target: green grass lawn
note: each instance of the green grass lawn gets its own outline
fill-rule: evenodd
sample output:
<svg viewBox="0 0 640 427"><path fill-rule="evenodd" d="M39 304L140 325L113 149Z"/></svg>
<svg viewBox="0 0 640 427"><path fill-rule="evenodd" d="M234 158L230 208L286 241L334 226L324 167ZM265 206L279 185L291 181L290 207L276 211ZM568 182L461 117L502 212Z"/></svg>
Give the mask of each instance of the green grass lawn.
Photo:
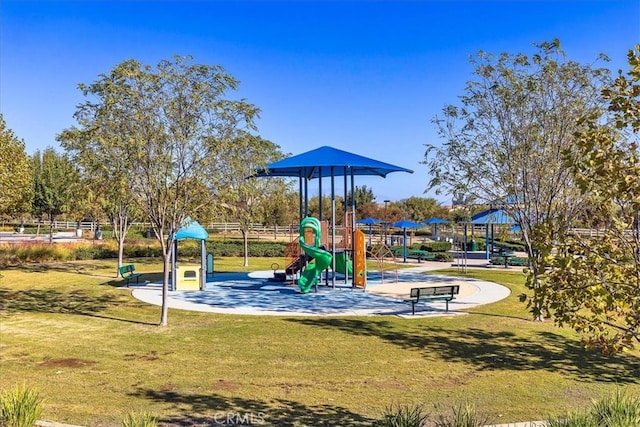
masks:
<svg viewBox="0 0 640 427"><path fill-rule="evenodd" d="M305 425L369 425L393 404L423 403L433 414L470 402L492 422L536 420L586 407L592 398L599 398L621 388L635 395L640 395L640 353L636 351L622 356L606 358L581 348L579 339L570 330L555 328L551 322L534 323L516 296L524 290L522 273L496 270L470 270L467 275L504 284L513 291L509 299L474 309L466 316L408 319L391 316L355 317L290 317L226 315L169 310L169 327L159 327L160 308L138 302L114 275L115 261L94 261L52 264L33 264L4 270L0 285L0 388L6 389L22 383L38 388L44 399L43 419L88 426L119 426L126 412L151 412L170 425L205 424L236 416L270 425L290 426ZM150 281L160 277L161 263L156 260L130 260ZM216 271L246 270L240 259L216 259ZM251 259L251 269L268 270L273 259ZM436 273L458 275L454 268Z"/></svg>

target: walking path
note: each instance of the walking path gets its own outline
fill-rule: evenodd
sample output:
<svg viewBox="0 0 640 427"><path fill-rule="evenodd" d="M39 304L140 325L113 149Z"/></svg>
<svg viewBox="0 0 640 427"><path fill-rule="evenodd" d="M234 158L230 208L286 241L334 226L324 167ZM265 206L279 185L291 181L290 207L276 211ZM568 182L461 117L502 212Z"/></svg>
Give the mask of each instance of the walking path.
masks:
<svg viewBox="0 0 640 427"><path fill-rule="evenodd" d="M427 316L464 314L463 309L502 300L510 294L509 289L496 283L467 278L427 274L431 270L445 268L446 264L435 262L423 262L411 268L399 269L396 282L395 271L386 271L384 277L378 272L368 272L366 292L352 287L343 280L337 277L335 286L319 285L316 292L301 294L296 286L286 283L270 281L274 271L263 271L248 273L216 273L208 282L204 291L169 291L168 308L230 314L253 315L317 316L330 315L395 315L408 318L418 318ZM449 311L445 312L445 302L435 302L416 305L416 315L411 315L411 304L406 301L412 287L443 285L460 285L460 293L449 305ZM154 283L147 283L132 287L134 297L149 304L162 305L162 294L161 285Z"/></svg>

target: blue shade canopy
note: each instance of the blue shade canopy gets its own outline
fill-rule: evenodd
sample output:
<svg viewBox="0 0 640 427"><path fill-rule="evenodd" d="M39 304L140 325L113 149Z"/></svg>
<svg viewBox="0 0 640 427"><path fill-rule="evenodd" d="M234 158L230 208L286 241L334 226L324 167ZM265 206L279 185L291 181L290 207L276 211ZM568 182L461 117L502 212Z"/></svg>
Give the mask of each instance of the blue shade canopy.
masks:
<svg viewBox="0 0 640 427"><path fill-rule="evenodd" d="M424 225L422 224L416 223L411 221L403 220L392 224L393 227L404 228L416 228L421 227Z"/></svg>
<svg viewBox="0 0 640 427"><path fill-rule="evenodd" d="M449 221L445 219L436 217L435 217L424 220L423 222L427 224L449 224Z"/></svg>
<svg viewBox="0 0 640 427"><path fill-rule="evenodd" d="M384 177L391 172L404 172L413 173L413 170L393 165L327 146L323 146L316 149L272 163L263 169L259 168L251 177L275 176L280 177L299 177L310 179L333 176L357 175L372 175Z"/></svg>
<svg viewBox="0 0 640 427"><path fill-rule="evenodd" d="M368 217L357 221L356 223L361 224L370 225L377 224L382 222L382 220L370 217Z"/></svg>
<svg viewBox="0 0 640 427"><path fill-rule="evenodd" d="M200 240L206 240L208 237L208 232L197 222L189 218L185 218L183 225L178 231L175 238L177 240L187 239L188 238Z"/></svg>
<svg viewBox="0 0 640 427"><path fill-rule="evenodd" d="M514 219L509 215L502 209L493 208L479 213L472 216L471 221L472 224L491 224L510 225L515 223Z"/></svg>

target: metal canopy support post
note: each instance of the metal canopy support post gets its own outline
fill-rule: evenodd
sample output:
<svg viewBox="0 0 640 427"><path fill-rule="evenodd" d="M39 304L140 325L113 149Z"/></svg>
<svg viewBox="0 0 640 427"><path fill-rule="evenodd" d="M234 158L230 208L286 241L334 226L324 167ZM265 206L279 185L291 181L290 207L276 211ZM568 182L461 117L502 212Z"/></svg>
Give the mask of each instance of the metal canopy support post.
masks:
<svg viewBox="0 0 640 427"><path fill-rule="evenodd" d="M304 182L305 205L304 214L305 219L309 214L309 209L308 190L308 179L305 179Z"/></svg>
<svg viewBox="0 0 640 427"><path fill-rule="evenodd" d="M335 252L335 217L336 213L335 198L335 173L334 168L335 167L331 166L331 207L332 225L331 229L332 237L332 246L331 250L332 256L332 287L335 288L335 271L336 267Z"/></svg>
<svg viewBox="0 0 640 427"><path fill-rule="evenodd" d="M490 252L489 233L489 225L487 224L485 224L485 254L486 260L490 260Z"/></svg>
<svg viewBox="0 0 640 427"><path fill-rule="evenodd" d="M304 195L303 194L303 179L302 174L300 171L299 178L299 220L298 222L300 223L304 217L303 216L303 208L304 210L303 199Z"/></svg>
<svg viewBox="0 0 640 427"><path fill-rule="evenodd" d="M207 267L206 260L207 262L206 245L206 241L201 239L201 258L200 279L201 283L200 284L200 290L205 290L206 286L207 274Z"/></svg>
<svg viewBox="0 0 640 427"><path fill-rule="evenodd" d="M343 235L345 240L347 238L346 231L347 231L346 216L348 208L347 205L347 194L348 196L347 178L348 166L344 166L343 173L343 178L344 184L343 191L344 189L343 216L342 214L343 219L343 223L344 231ZM345 279L344 277L344 283L347 284L349 279L349 275L347 265L347 259L346 245L344 241L343 243L345 254L345 256L344 263L345 261L344 270Z"/></svg>
<svg viewBox="0 0 640 427"><path fill-rule="evenodd" d="M319 181L318 187L319 185L319 220L322 221L323 219L323 199L322 184L323 178L322 174L322 170L321 167L318 179Z"/></svg>

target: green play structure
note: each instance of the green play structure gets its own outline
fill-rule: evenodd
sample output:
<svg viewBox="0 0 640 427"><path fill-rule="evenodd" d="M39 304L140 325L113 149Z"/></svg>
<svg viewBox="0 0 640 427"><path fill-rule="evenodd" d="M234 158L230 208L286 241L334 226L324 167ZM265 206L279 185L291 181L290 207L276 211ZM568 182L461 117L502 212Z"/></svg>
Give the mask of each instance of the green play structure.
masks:
<svg viewBox="0 0 640 427"><path fill-rule="evenodd" d="M339 273L346 274L353 275L353 269L351 261L346 251L339 251L341 252L336 252L335 257L335 270Z"/></svg>
<svg viewBox="0 0 640 427"><path fill-rule="evenodd" d="M312 287L316 285L322 271L329 267L332 260L332 256L330 252L320 248L321 232L321 225L319 219L312 217L307 217L302 220L300 227L300 244L302 249L312 260L304 269L301 273L298 283L299 288L302 293L308 293Z"/></svg>

